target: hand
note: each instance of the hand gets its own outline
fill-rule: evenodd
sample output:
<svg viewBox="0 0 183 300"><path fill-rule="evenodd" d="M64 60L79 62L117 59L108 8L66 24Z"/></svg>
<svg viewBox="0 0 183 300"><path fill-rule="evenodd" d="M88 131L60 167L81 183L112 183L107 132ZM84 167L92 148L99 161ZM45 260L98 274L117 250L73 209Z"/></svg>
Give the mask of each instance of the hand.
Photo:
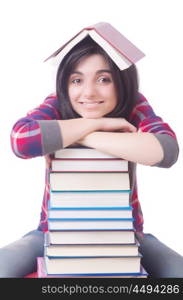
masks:
<svg viewBox="0 0 183 300"><path fill-rule="evenodd" d="M99 125L99 129L97 130L104 131L108 131L116 132L114 131L123 132L135 132L137 131L136 127L129 122L124 118L108 118L105 117L98 119Z"/></svg>

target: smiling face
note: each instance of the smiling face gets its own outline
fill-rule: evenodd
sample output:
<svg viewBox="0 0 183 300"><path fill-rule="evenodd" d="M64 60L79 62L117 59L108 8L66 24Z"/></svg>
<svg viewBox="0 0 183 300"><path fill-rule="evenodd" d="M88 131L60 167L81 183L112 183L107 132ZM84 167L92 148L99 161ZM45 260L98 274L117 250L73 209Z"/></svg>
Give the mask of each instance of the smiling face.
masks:
<svg viewBox="0 0 183 300"><path fill-rule="evenodd" d="M68 82L68 93L71 104L73 108L78 114L84 118L99 118L109 113L116 107L117 103L117 95L110 68L107 62L103 56L99 54L94 54L85 58L79 63L76 66L72 73L70 74Z"/></svg>

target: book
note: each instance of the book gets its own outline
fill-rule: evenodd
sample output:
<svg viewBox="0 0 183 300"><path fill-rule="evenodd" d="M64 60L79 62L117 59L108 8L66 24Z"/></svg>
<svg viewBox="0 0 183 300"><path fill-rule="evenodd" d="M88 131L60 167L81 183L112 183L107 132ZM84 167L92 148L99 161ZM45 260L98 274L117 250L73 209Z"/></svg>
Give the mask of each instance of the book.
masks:
<svg viewBox="0 0 183 300"><path fill-rule="evenodd" d="M104 257L125 256L137 256L138 254L138 244L136 243L135 244L131 244L103 245L91 245L87 244L79 245L53 245L45 244L44 248L45 252L45 255L51 258L67 257L78 258L82 256L83 257Z"/></svg>
<svg viewBox="0 0 183 300"><path fill-rule="evenodd" d="M60 230L109 230L120 230L125 229L132 230L133 228L133 218L128 218L130 219L125 219L117 220L113 219L113 220L76 220L65 220L57 221L48 219L48 229L53 231Z"/></svg>
<svg viewBox="0 0 183 300"><path fill-rule="evenodd" d="M45 255L45 262L47 273L51 275L58 274L64 275L79 274L83 275L98 274L110 274L117 275L123 273L136 273L136 274L140 272L140 262L141 256L140 254L136 256L126 256L104 257L90 257L70 258L51 258Z"/></svg>
<svg viewBox="0 0 183 300"><path fill-rule="evenodd" d="M88 171L93 172L91 171L96 171L100 172L101 171L105 171L109 172L111 171L115 172L116 171L127 172L128 170L128 162L124 160L120 159L70 159L53 159L51 162L51 170L54 171L73 171L77 170L78 172L81 171Z"/></svg>
<svg viewBox="0 0 183 300"><path fill-rule="evenodd" d="M55 209L53 209L49 208L48 213L48 219L50 220L54 220L75 219L75 220L79 219L83 219L87 220L92 219L98 220L96 219L117 219L132 218L132 209L131 207L117 208L113 207L115 208L106 209L105 207L100 209L99 208L87 209L89 208L77 209L70 208L68 209L63 209L62 207Z"/></svg>
<svg viewBox="0 0 183 300"><path fill-rule="evenodd" d="M44 263L39 267L45 270L38 271L46 274L42 277L80 277L84 278L89 277L142 277L146 276L141 267L141 255L138 250L139 245L135 237L133 224L134 220L130 200L130 179L128 169L128 161L122 160L101 152L88 148L73 148L55 152L49 172L49 186L50 198L48 204L48 231L45 235L44 254ZM124 167L117 168L122 161Z"/></svg>
<svg viewBox="0 0 183 300"><path fill-rule="evenodd" d="M129 191L130 187L129 174L124 172L87 172L53 172L51 171L49 175L50 183L50 187L52 191L79 191L83 190L87 191L112 190L124 190Z"/></svg>
<svg viewBox="0 0 183 300"><path fill-rule="evenodd" d="M128 207L130 204L129 198L130 196L130 191L106 191L108 192L102 191L71 191L73 192L68 191L64 192L65 191L61 191L53 192L55 191L50 191L50 208L61 208L59 207L66 208L100 208L107 207L105 208L117 207L121 208L122 207Z"/></svg>
<svg viewBox="0 0 183 300"><path fill-rule="evenodd" d="M80 231L82 230L72 231L73 230L65 231L62 230L58 231L48 231L47 234L47 238L49 242L50 245L55 245L86 244L110 244L131 244L135 243L135 236L133 230L115 230L103 231L99 230L95 231L89 230L90 231L84 230Z"/></svg>
<svg viewBox="0 0 183 300"><path fill-rule="evenodd" d="M54 152L54 158L63 159L107 159L114 160L118 157L116 157L107 153L102 152L95 149L82 147L78 148L74 147L69 147L71 148L65 148Z"/></svg>
<svg viewBox="0 0 183 300"><path fill-rule="evenodd" d="M37 257L37 277L40 278L44 278L48 277L49 278L53 277L57 278L61 277L62 278L129 278L146 278L148 274L147 273L141 265L140 268L140 272L136 274L124 274L118 275L106 274L100 275L94 274L90 274L90 276L86 275L85 276L79 275L57 275L59 274L51 275L47 274L44 257Z"/></svg>
<svg viewBox="0 0 183 300"><path fill-rule="evenodd" d="M55 63L59 64L67 53L77 44L86 37L89 36L98 44L102 47L116 64L121 71L127 68L138 61L146 55L139 49L123 35L115 28L110 24L106 22L101 22L91 26L85 27L67 42L46 59L44 60L46 61L52 58L56 58Z"/></svg>

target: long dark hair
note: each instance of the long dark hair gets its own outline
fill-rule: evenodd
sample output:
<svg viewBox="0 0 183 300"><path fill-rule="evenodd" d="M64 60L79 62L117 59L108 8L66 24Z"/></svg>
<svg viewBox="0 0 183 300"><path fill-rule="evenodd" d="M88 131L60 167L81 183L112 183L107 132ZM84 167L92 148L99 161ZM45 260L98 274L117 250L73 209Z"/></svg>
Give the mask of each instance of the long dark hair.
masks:
<svg viewBox="0 0 183 300"><path fill-rule="evenodd" d="M122 71L120 70L104 50L95 42L89 37L87 37L70 50L70 51L64 58L60 64L57 72L56 81L56 92L59 103L59 106L62 119L66 119L77 118L81 117L78 113L73 110L68 94L68 80L70 75L77 65L82 59L94 54L99 54L103 56L106 60L109 65L110 69L112 73L112 77L116 88L118 98L117 105L112 112L108 113L105 117L123 117L128 120L131 112L136 102L138 95L138 86L137 71L135 65L133 64L128 68Z"/></svg>

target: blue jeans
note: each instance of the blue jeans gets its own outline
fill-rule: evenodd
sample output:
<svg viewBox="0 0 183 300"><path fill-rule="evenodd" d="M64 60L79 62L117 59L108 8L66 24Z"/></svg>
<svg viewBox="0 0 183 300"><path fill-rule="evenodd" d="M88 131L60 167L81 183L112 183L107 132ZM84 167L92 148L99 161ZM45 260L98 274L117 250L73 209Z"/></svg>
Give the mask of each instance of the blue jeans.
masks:
<svg viewBox="0 0 183 300"><path fill-rule="evenodd" d="M4 247L0 248L0 278L5 278L22 277L35 271L37 267L36 257L43 256L44 234L43 232L37 230L33 230L25 235L20 239Z"/></svg>
<svg viewBox="0 0 183 300"><path fill-rule="evenodd" d="M23 277L28 274L36 271L36 257L44 255L44 233L37 230L33 230L24 236L20 239L0 249L0 278L4 278ZM148 273L149 277L156 278L164 278L171 277L178 278L183 278L183 257L176 252L171 249L161 242L154 236L150 234L145 234L144 238L138 237L140 245L139 250L143 256L142 259L142 264Z"/></svg>

